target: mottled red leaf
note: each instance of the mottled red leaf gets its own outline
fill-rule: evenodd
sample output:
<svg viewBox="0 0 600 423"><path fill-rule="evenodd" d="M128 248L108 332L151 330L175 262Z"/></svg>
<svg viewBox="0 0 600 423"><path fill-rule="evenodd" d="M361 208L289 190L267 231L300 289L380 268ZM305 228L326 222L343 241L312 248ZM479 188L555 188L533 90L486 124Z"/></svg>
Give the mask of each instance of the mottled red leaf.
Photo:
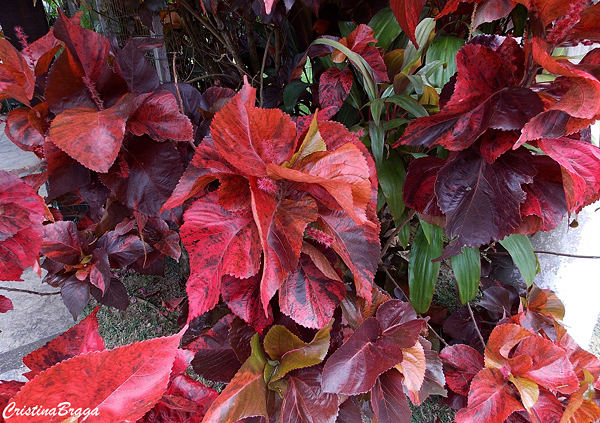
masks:
<svg viewBox="0 0 600 423"><path fill-rule="evenodd" d="M322 328L331 320L334 310L346 293L346 287L341 281L328 278L320 271L309 257L303 254L300 258L297 270L286 278L279 291L279 304L282 312L289 316L298 323L306 327L318 329Z"/></svg>
<svg viewBox="0 0 600 423"><path fill-rule="evenodd" d="M101 248L97 248L92 251L92 260L89 265L90 269L89 279L91 284L101 290L103 295L110 283L112 276L107 252Z"/></svg>
<svg viewBox="0 0 600 423"><path fill-rule="evenodd" d="M475 247L502 239L516 230L521 223L520 206L527 196L520 185L531 183L536 172L531 162L530 154L523 149L513 152L505 153L492 164L488 164L484 158L473 149L469 149L457 153L451 157L439 172L435 185L439 208L446 214L446 233L453 241L446 249L442 257L449 257L460 253L463 246Z"/></svg>
<svg viewBox="0 0 600 423"><path fill-rule="evenodd" d="M35 78L32 70L25 59L11 43L3 37L0 41L0 57L3 61L0 65L0 99L13 98L28 106L29 101L33 96L35 82Z"/></svg>
<svg viewBox="0 0 600 423"><path fill-rule="evenodd" d="M290 117L277 109L260 109L254 106L256 90L246 83L241 91L226 104L214 117L211 126L211 134L215 145L223 157L231 164L235 166L246 174L259 177L266 176L266 167L267 163L281 164L290 160L296 146L296 129Z"/></svg>
<svg viewBox="0 0 600 423"><path fill-rule="evenodd" d="M104 249L107 253L109 258L116 268L124 268L134 262L146 252L150 249L138 236L130 234L121 234L116 231L111 231L104 234L98 241L97 247Z"/></svg>
<svg viewBox="0 0 600 423"><path fill-rule="evenodd" d="M1 206L0 211L0 242L10 238L19 232L20 230L28 228L31 224L28 211L21 206L14 203L8 203Z"/></svg>
<svg viewBox="0 0 600 423"><path fill-rule="evenodd" d="M467 396L469 391L470 385L473 378L478 372L484 368L484 360L481 354L470 346L462 344L447 346L440 353L440 357L444 365L444 372L448 386L450 389L459 394Z"/></svg>
<svg viewBox="0 0 600 423"><path fill-rule="evenodd" d="M314 422L325 423L334 423L337 417L339 400L336 394L323 392L321 386L321 370L317 367L311 367L295 371L286 377L285 382L286 389L281 408L281 423L310 423Z"/></svg>
<svg viewBox="0 0 600 423"><path fill-rule="evenodd" d="M25 49L21 52L30 65L35 68L35 75L38 76L45 74L48 70L52 61L54 60L56 54L62 47L60 43L55 37L53 27L50 31L30 44L27 49Z"/></svg>
<svg viewBox="0 0 600 423"><path fill-rule="evenodd" d="M600 198L600 149L592 144L563 137L558 139L543 139L539 141L540 148L561 166L564 187L568 209L570 213L577 213L585 206L593 203Z"/></svg>
<svg viewBox="0 0 600 423"><path fill-rule="evenodd" d="M262 334L265 328L272 323L273 319L269 305L269 313L266 317L261 300L260 289L261 274L248 277L247 279L241 279L227 275L224 276L221 283L221 292L223 299L234 314L241 318L254 328L258 332ZM250 249L241 249L238 255L247 254L253 248L258 255L249 258L249 263L260 263L260 251L258 239L254 239ZM256 231L255 225L251 225L252 228ZM258 233L255 237L258 238Z"/></svg>
<svg viewBox="0 0 600 423"><path fill-rule="evenodd" d="M511 149L515 145L520 135L515 131L509 131L495 130L491 129L484 133L481 138L480 153L486 160L490 164L503 154Z"/></svg>
<svg viewBox="0 0 600 423"><path fill-rule="evenodd" d="M379 375L402 361L402 354L401 350L394 341L386 337L381 337L382 329L378 320L374 318L368 318L361 325L343 345L329 357L323 371L323 379L322 388L326 392L350 395L355 395L369 391L374 385Z"/></svg>
<svg viewBox="0 0 600 423"><path fill-rule="evenodd" d="M416 28L423 9L426 3L426 0L391 0L390 5L395 17L403 31L407 35L409 39L418 50L419 46L416 40L415 33Z"/></svg>
<svg viewBox="0 0 600 423"><path fill-rule="evenodd" d="M160 87L160 80L155 69L150 63L142 51L138 48L131 38L119 52L116 57L116 62L118 66L118 71L126 82L130 91L140 94L154 91Z"/></svg>
<svg viewBox="0 0 600 423"><path fill-rule="evenodd" d="M411 412L403 389L403 376L395 369L391 369L379 376L374 386L371 390L371 404L377 423L388 423L407 422L411 420Z"/></svg>
<svg viewBox="0 0 600 423"><path fill-rule="evenodd" d="M80 408L98 409L97 416L90 415L86 421L107 423L112 422L134 421L143 416L162 396L167 386L181 334L165 338L158 338L133 344L107 351L86 353L62 362L40 374L33 380L26 384L14 398L17 407L43 406L51 409L67 399L73 408ZM10 419L19 422L63 422L64 416L15 416ZM110 363L111 372L107 372L106 363Z"/></svg>
<svg viewBox="0 0 600 423"><path fill-rule="evenodd" d="M72 265L77 263L82 259L83 251L87 246L87 242L81 233L78 231L75 223L71 221L60 221L55 223L49 224L44 226L44 238L41 251L44 256L61 263Z"/></svg>
<svg viewBox="0 0 600 423"><path fill-rule="evenodd" d="M331 67L321 75L319 82L319 102L323 108L332 107L336 110L340 109L343 103L348 96L352 87L353 79L353 73L348 69L340 69L336 67Z"/></svg>
<svg viewBox="0 0 600 423"><path fill-rule="evenodd" d="M94 351L102 351L105 349L104 342L99 332L99 327L96 315L100 307L97 307L93 312L75 326L70 329L40 348L32 352L23 358L23 363L31 370L23 375L30 380L43 371L59 363L64 360L83 354Z"/></svg>
<svg viewBox="0 0 600 423"><path fill-rule="evenodd" d="M575 118L560 110L548 110L532 118L523 128L518 141L515 145L516 148L527 141L536 140L542 138L559 138L565 136L570 135L588 127L595 121L592 119L585 119Z"/></svg>
<svg viewBox="0 0 600 423"><path fill-rule="evenodd" d="M0 423L7 423L3 416L4 414L5 407L11 402L11 398L14 397L25 383L18 381L0 381Z"/></svg>
<svg viewBox="0 0 600 423"><path fill-rule="evenodd" d="M516 397L509 384L500 370L487 368L482 370L473 378L468 399L468 407L459 410L456 416L456 423L467 423L478 421L489 423L503 423L506 418L511 414L516 411L524 410L524 407Z"/></svg>
<svg viewBox="0 0 600 423"><path fill-rule="evenodd" d="M530 11L535 11L540 18L541 18L545 25L547 25L558 18L568 15L570 7L572 3L559 0L513 0L517 3L524 4Z"/></svg>
<svg viewBox="0 0 600 423"><path fill-rule="evenodd" d="M14 309L12 303L10 299L2 295L0 295L0 313L5 313Z"/></svg>
<svg viewBox="0 0 600 423"><path fill-rule="evenodd" d="M179 106L175 97L170 91L156 91L144 98L140 96L141 101L131 116L127 123L127 129L136 135L140 136L147 133L152 139L159 141L171 140L180 141L189 141L193 140L193 129L189 118L179 112Z"/></svg>
<svg viewBox="0 0 600 423"><path fill-rule="evenodd" d="M358 295L370 303L372 296L371 288L379 259L380 244L379 239L379 224L375 227L364 225L360 225L349 219L342 212L321 213L317 222L325 233L332 237L333 241L331 246L342 259L354 276L354 281ZM368 207L368 212L373 216L374 212ZM372 221L378 222L375 217Z"/></svg>
<svg viewBox="0 0 600 423"><path fill-rule="evenodd" d="M262 416L268 419L266 400L267 394L267 388L264 376L264 370L267 360L260 344L258 333L251 340L252 354L245 362L232 380L214 401L205 416L205 421L213 423L234 423L246 417Z"/></svg>
<svg viewBox="0 0 600 423"><path fill-rule="evenodd" d="M230 251L239 252L235 245L241 241L237 236L241 233L248 233L248 226L253 224L251 216L237 216L228 212L216 203L216 194L212 194L195 202L186 212L184 216L185 223L181 227L181 238L190 255L191 274L187 284L187 290L190 306L189 320L211 309L217 304L219 297L222 277L225 273L224 269L229 269L229 273L242 269L244 273L249 269L256 269L259 263L252 263L247 255L231 254Z"/></svg>
<svg viewBox="0 0 600 423"><path fill-rule="evenodd" d="M9 112L6 122L5 133L10 140L22 149L26 151L33 151L43 146L44 142L44 136L33 126L29 120L29 115L30 109L26 108L18 108Z"/></svg>
<svg viewBox="0 0 600 423"><path fill-rule="evenodd" d="M493 367L500 368L508 361L511 349L524 339L534 335L522 327L515 324L502 324L495 327L490 336L487 342L485 350L485 362L487 367Z"/></svg>
<svg viewBox="0 0 600 423"><path fill-rule="evenodd" d="M127 150L111 168L108 174L100 175L101 181L114 192L122 203L132 209L150 216L157 216L163 205L171 195L179 179L183 173L183 166L180 155L175 146L169 143L156 142L146 137L136 137L127 143Z"/></svg>
<svg viewBox="0 0 600 423"><path fill-rule="evenodd" d="M100 172L107 172L117 157L125 132L125 124L132 110L132 96L126 96L116 105L104 110L99 111L89 108L76 108L67 110L57 116L53 121L50 127L49 134L52 142L80 163L90 169Z"/></svg>

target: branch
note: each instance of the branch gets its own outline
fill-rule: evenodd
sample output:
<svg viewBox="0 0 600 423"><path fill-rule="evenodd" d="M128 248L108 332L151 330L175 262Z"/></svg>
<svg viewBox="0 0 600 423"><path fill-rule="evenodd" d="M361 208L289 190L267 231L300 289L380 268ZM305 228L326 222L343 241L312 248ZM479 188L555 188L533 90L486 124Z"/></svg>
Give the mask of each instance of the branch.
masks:
<svg viewBox="0 0 600 423"><path fill-rule="evenodd" d="M480 331L474 316L470 303L466 303L471 318L473 322L475 329L481 342L484 349L485 349L486 344L484 339Z"/></svg>
<svg viewBox="0 0 600 423"><path fill-rule="evenodd" d="M263 94L264 77L263 79L264 70L266 65L266 60L268 55L268 51L272 34L273 34L273 31L271 31L267 39L263 56L260 72L259 76L260 80L260 98L259 107L263 107L263 100L264 102Z"/></svg>
<svg viewBox="0 0 600 423"><path fill-rule="evenodd" d="M445 347L449 346L449 344L437 333L429 323L427 323L427 325L430 331L432 331L432 332Z"/></svg>
<svg viewBox="0 0 600 423"><path fill-rule="evenodd" d="M47 296L56 295L60 294L60 291L48 293L42 292L33 291L25 289L12 288L6 287L1 287L0 285L0 290L2 290L12 292L25 293L37 295L42 296Z"/></svg>
<svg viewBox="0 0 600 423"><path fill-rule="evenodd" d="M409 214L399 225L392 233L388 238L381 252L380 257L383 258L383 257L391 245L394 239L402 229L413 217L416 213L416 211L412 210Z"/></svg>

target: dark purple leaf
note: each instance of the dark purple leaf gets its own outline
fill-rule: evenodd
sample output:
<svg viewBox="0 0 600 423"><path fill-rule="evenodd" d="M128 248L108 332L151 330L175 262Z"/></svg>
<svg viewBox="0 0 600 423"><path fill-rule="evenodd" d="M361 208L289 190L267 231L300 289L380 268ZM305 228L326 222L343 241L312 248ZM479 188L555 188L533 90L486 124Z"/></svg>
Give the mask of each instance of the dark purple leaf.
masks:
<svg viewBox="0 0 600 423"><path fill-rule="evenodd" d="M149 246L144 247L144 242L140 240L139 236L128 234L121 234L116 231L110 231L101 236L98 242L98 248L102 248L107 251L110 261L114 263L115 267L124 268L134 262L140 257L150 250Z"/></svg>
<svg viewBox="0 0 600 423"><path fill-rule="evenodd" d="M112 276L107 252L103 249L97 248L92 251L92 259L90 263L90 272L89 277L91 284L97 287L104 293L109 285Z"/></svg>
<svg viewBox="0 0 600 423"><path fill-rule="evenodd" d="M75 223L71 221L61 221L44 226L44 235L41 253L47 257L58 262L71 265L78 263L81 259L83 254L83 250L87 248L87 242L81 233L78 231Z"/></svg>
<svg viewBox="0 0 600 423"><path fill-rule="evenodd" d="M137 47L135 42L131 38L116 56L116 61L120 75L124 78L130 91L140 94L155 91L160 85L160 81L155 69L148 61L144 53Z"/></svg>
<svg viewBox="0 0 600 423"><path fill-rule="evenodd" d="M87 280L81 281L74 276L71 276L62 282L61 287L61 297L75 321L82 312L84 308L88 303L90 298L90 285Z"/></svg>
<svg viewBox="0 0 600 423"><path fill-rule="evenodd" d="M98 301L98 303L124 311L129 305L129 297L125 286L118 278L112 278L107 290L103 294L102 291L94 286L90 286L90 292L94 298Z"/></svg>
<svg viewBox="0 0 600 423"><path fill-rule="evenodd" d="M387 423L408 422L411 418L411 411L408 405L404 391L402 374L395 369L391 369L379 376L375 385L371 390L371 404L378 423Z"/></svg>
<svg viewBox="0 0 600 423"><path fill-rule="evenodd" d="M44 144L44 156L47 162L48 176L48 200L52 200L64 194L84 186L89 183L91 179L89 169L88 169L60 149L48 139Z"/></svg>

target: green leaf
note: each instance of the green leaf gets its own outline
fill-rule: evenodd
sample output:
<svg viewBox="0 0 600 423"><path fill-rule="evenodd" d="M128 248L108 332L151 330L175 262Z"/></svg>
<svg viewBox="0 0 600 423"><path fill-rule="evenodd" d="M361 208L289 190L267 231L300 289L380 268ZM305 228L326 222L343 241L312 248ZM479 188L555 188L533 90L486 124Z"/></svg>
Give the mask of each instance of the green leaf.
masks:
<svg viewBox="0 0 600 423"><path fill-rule="evenodd" d="M440 262L432 262L432 260L439 257L442 253L442 241L443 231L441 227L437 226L433 226L432 243L428 242L421 226L420 226L410 251L408 277L409 281L410 299L413 306L418 313L424 313L429 309L432 299L440 268Z"/></svg>
<svg viewBox="0 0 600 423"><path fill-rule="evenodd" d="M413 116L417 117L421 117L428 116L428 112L418 101L411 97L405 94L397 94L383 99L387 102L393 103L412 114Z"/></svg>
<svg viewBox="0 0 600 423"><path fill-rule="evenodd" d="M284 88L283 94L284 110L287 112L292 112L297 103L299 96L311 85L302 81L298 79L294 80Z"/></svg>
<svg viewBox="0 0 600 423"><path fill-rule="evenodd" d="M419 218L420 224L428 243L431 244L433 239L434 233L433 235L435 225L430 224Z"/></svg>
<svg viewBox="0 0 600 423"><path fill-rule="evenodd" d="M435 21L431 18L426 18L420 22L417 26L415 33L416 40L419 46L417 50L411 42L409 42L405 50L402 69L408 69L420 59L422 53L428 45L430 37L435 28Z"/></svg>
<svg viewBox="0 0 600 423"><path fill-rule="evenodd" d="M458 286L460 300L462 304L465 304L473 299L477 294L480 281L481 271L481 263L479 249L475 247L462 247L463 254L458 255L451 257L451 262L455 277L456 277Z"/></svg>
<svg viewBox="0 0 600 423"><path fill-rule="evenodd" d="M371 113L373 120L378 127L380 124L381 118L381 114L384 107L384 103L383 99L379 98L377 98L370 102L370 107Z"/></svg>
<svg viewBox="0 0 600 423"><path fill-rule="evenodd" d="M408 119L400 118L395 118L397 119L392 119L388 121L384 122L384 130L388 131L393 129L397 129L397 128L410 122Z"/></svg>
<svg viewBox="0 0 600 423"><path fill-rule="evenodd" d="M274 325L265 336L263 343L264 349L271 359L275 361L280 361L283 356L286 352L304 347L307 344L282 325Z"/></svg>
<svg viewBox="0 0 600 423"><path fill-rule="evenodd" d="M268 391L264 376L267 358L260 344L259 335L255 334L251 340L252 355L244 363L232 380L225 388L211 405L205 416L203 421L214 423L233 423L247 417L262 416L268 420L267 401L267 395Z"/></svg>
<svg viewBox="0 0 600 423"><path fill-rule="evenodd" d="M386 50L390 45L398 36L401 32L401 28L394 15L390 7L386 7L377 13L367 25L372 28L374 32L374 38L378 40L376 45Z"/></svg>
<svg viewBox="0 0 600 423"><path fill-rule="evenodd" d="M424 84L423 79L421 75L409 75L408 78L412 84L418 97L422 96L424 92Z"/></svg>
<svg viewBox="0 0 600 423"><path fill-rule="evenodd" d="M371 149L377 166L380 167L383 159L383 153L385 140L385 136L382 125L378 125L374 122L372 120L369 124L369 136L371 143Z"/></svg>
<svg viewBox="0 0 600 423"><path fill-rule="evenodd" d="M356 23L355 23L351 21L339 21L338 24L339 29L342 37L346 37L356 29L357 27Z"/></svg>
<svg viewBox="0 0 600 423"><path fill-rule="evenodd" d="M438 68L432 75L428 77L430 83L435 87L442 88L456 72L456 64L455 57L459 49L465 44L465 40L452 35L446 35L438 38L431 44L426 54L426 60L428 64L434 61L441 61L445 64L445 68Z"/></svg>
<svg viewBox="0 0 600 423"><path fill-rule="evenodd" d="M520 271L523 278L527 284L527 286L531 286L533 284L534 278L537 272L537 259L534 252L533 246L530 240L527 236L520 234L512 234L500 241L500 244L507 250Z"/></svg>
<svg viewBox="0 0 600 423"><path fill-rule="evenodd" d="M333 320L323 328L319 330L311 342L307 344L301 341L286 328L279 325L273 327L265 337L265 349L267 349L267 338L271 336L282 340L295 338L303 344L301 345L297 343L287 346L287 350L280 358L279 363L271 377L270 383L274 383L282 378L291 371L312 366L321 363L327 354L330 342L330 333ZM275 334L271 335L272 332L276 332Z"/></svg>
<svg viewBox="0 0 600 423"><path fill-rule="evenodd" d="M406 170L405 165L396 152L392 150L387 158L383 160L378 170L378 177L380 186L384 195L390 211L396 224L401 222L405 207L402 197L402 188L406 175Z"/></svg>

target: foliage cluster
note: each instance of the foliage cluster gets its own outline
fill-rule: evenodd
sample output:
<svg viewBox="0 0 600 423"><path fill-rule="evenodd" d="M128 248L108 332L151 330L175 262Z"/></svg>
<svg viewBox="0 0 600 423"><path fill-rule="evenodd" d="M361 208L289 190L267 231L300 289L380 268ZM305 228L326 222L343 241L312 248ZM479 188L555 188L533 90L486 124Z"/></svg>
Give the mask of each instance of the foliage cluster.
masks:
<svg viewBox="0 0 600 423"><path fill-rule="evenodd" d="M49 408L66 399L81 410L98 410L87 421L310 422L409 421L409 401L418 405L431 395L446 395L460 422L591 422L600 418L600 361L577 346L560 323L565 310L553 293L532 286L537 265L527 235L556 227L566 214L576 213L600 198L600 150L589 141L589 125L600 116L600 49L592 50L577 64L552 55L556 47L598 40L600 6L581 1L484 0L362 2L253 0L251 9L236 1L202 0L196 7L182 0L167 15L181 18L179 37L194 42L193 18L227 49L218 65L224 67L203 92L185 82L161 83L143 53L155 46L154 40L132 39L123 46L80 26L78 20L60 14L51 32L18 51L0 38L0 99L12 98L24 104L7 116L6 133L18 146L45 159L47 170L22 179L0 171L0 272L4 280L18 279L27 266L46 269L45 282L60 288L63 300L76 319L92 296L105 306L127 308L127 290L114 271L128 268L147 273L162 272L165 257L180 258L183 246L189 255L190 273L180 333L105 351L94 313L52 342L26 357L29 383L1 382L0 408L26 410L35 405ZM430 306L441 260L450 259L464 307L452 314ZM503 281L481 265L504 247L520 269L524 281ZM189 363L204 379L228 384L220 394L186 375ZM65 421L61 416L15 415L9 421ZM147 0L137 10L143 22L152 11ZM445 346L440 352L435 326L443 328ZM0 313L11 310L10 300L0 295ZM483 296L476 311L468 304L480 290ZM45 200L35 194L44 182L49 189ZM232 43L240 30L244 43Z"/></svg>

